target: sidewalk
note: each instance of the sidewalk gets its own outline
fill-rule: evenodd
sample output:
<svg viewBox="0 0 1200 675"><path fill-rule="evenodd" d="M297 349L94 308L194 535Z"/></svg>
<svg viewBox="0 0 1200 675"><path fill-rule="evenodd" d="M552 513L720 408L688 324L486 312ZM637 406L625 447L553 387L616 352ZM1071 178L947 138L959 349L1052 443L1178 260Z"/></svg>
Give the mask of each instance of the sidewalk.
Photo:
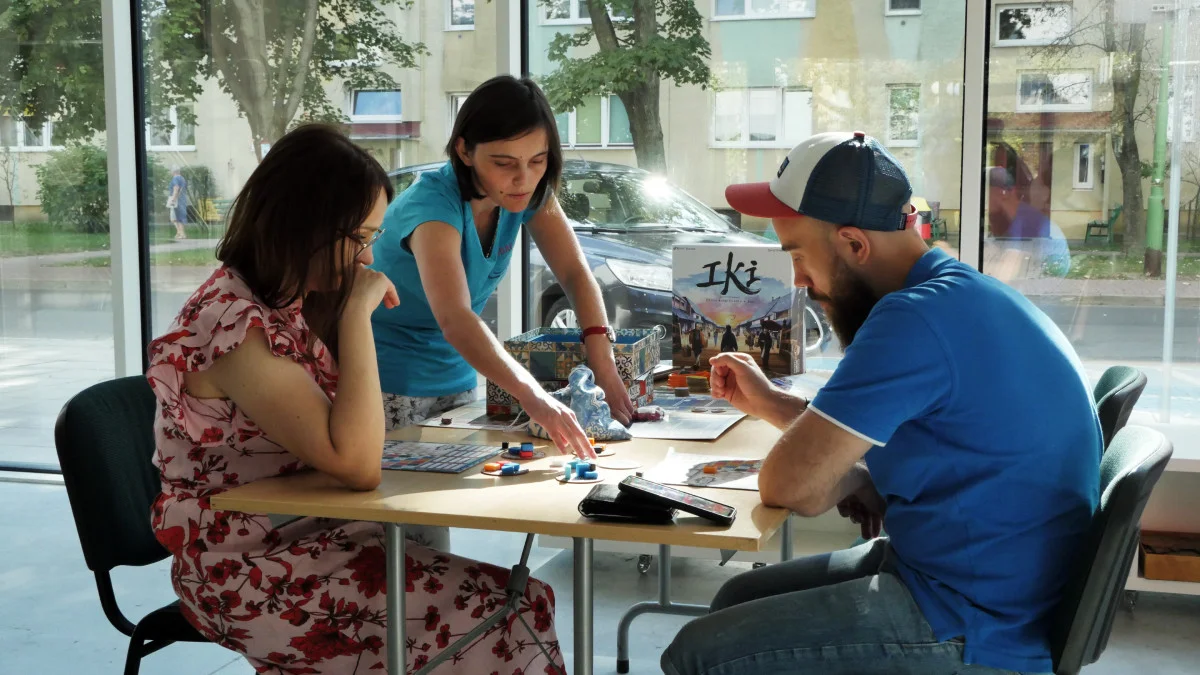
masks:
<svg viewBox="0 0 1200 675"><path fill-rule="evenodd" d="M109 256L111 252L104 250L21 257L0 258L0 289L19 287L24 290L43 291L92 291L111 287L111 267L74 266L70 263ZM156 265L151 268L152 290L191 293L208 277L217 264L214 258L213 266L186 266ZM202 249L214 250L219 239L187 239L149 246L151 254Z"/></svg>

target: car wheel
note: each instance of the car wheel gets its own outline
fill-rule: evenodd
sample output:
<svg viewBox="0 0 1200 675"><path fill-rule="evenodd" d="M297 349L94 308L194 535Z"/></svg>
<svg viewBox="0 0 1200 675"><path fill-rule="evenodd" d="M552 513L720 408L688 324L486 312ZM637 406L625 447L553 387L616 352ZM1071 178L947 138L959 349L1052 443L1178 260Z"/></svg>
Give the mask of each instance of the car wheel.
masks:
<svg viewBox="0 0 1200 675"><path fill-rule="evenodd" d="M577 316L568 299L562 296L556 300L545 314L543 320L544 327L553 328L579 328Z"/></svg>

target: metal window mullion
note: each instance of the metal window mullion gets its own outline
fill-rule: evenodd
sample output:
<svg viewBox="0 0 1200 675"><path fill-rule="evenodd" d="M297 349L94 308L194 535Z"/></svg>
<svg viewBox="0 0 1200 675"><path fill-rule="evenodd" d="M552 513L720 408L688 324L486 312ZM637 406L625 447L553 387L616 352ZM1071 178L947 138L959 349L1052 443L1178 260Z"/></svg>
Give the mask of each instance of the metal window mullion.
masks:
<svg viewBox="0 0 1200 675"><path fill-rule="evenodd" d="M967 2L964 46L963 122L960 207L960 240L958 248L960 260L977 269L981 269L982 257L982 235L983 159L986 123L987 63L989 2Z"/></svg>

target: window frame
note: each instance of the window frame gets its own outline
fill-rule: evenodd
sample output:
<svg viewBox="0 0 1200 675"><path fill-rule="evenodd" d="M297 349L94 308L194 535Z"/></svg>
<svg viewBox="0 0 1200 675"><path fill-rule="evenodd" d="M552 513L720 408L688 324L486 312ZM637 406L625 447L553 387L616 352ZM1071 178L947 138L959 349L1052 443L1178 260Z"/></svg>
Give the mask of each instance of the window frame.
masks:
<svg viewBox="0 0 1200 675"><path fill-rule="evenodd" d="M1095 107L1095 72L1087 69L1066 69L1062 70L1018 70L1016 81L1016 102L1015 111L1020 112L1093 112ZM1062 74L1086 74L1088 79L1088 93L1086 105L1064 104L1050 104L1030 105L1023 103L1022 90L1023 80L1026 76L1035 74L1047 75Z"/></svg>
<svg viewBox="0 0 1200 675"><path fill-rule="evenodd" d="M1073 20L1073 4L1069 2L1056 0L1045 2L996 3L992 17L992 21L995 27L991 42L993 48L1000 47L1014 47L1045 46L1051 44L1065 36L1048 39L1024 39L1020 40L1010 39L1001 39L1000 34L1000 25L999 16L1001 11L1017 9L1042 9L1051 5L1065 7L1067 12L1067 25L1070 26Z"/></svg>
<svg viewBox="0 0 1200 675"><path fill-rule="evenodd" d="M404 121L404 95L402 87L398 86L390 89L352 89L348 90L347 115L351 122L358 123L400 122ZM355 95L360 92L397 92L401 97L401 112L397 115L354 115Z"/></svg>
<svg viewBox="0 0 1200 675"><path fill-rule="evenodd" d="M717 0L711 0L709 22L787 19L815 19L817 14L817 0L806 0L812 8L806 12L786 11L752 12L748 9L752 0L745 0L746 4L742 14L717 15Z"/></svg>
<svg viewBox="0 0 1200 675"><path fill-rule="evenodd" d="M920 122L922 85L918 83L890 83L886 85L888 97L888 117L886 121L886 143L887 147L908 148L920 147L922 135ZM892 139L892 119L894 112L892 108L892 92L901 89L915 89L917 94L917 108L916 112L918 120L915 126L916 139Z"/></svg>
<svg viewBox="0 0 1200 675"><path fill-rule="evenodd" d="M1097 144L1092 141L1083 141L1073 144L1072 175L1072 185L1074 190L1095 190L1096 159L1095 150ZM1082 156L1081 151L1083 147L1088 147L1087 177L1085 181L1080 181L1079 178L1080 161Z"/></svg>
<svg viewBox="0 0 1200 675"><path fill-rule="evenodd" d="M145 126L145 138L148 151L169 152L194 152L197 148L194 137L195 129L193 124L193 142L189 144L180 144L179 137L180 125L178 119L178 106L171 106L168 116L172 126L170 132L170 143L166 145L156 145L151 143L153 136L149 121Z"/></svg>
<svg viewBox="0 0 1200 675"><path fill-rule="evenodd" d="M600 108L601 118L601 136L599 144L587 143L576 143L577 129L577 111L573 109L567 112L567 131L565 137L560 139L561 146L565 148L587 150L630 150L634 148L633 142L623 143L615 143L611 141L611 99L618 98L614 93L606 96L600 96L601 102Z"/></svg>
<svg viewBox="0 0 1200 675"><path fill-rule="evenodd" d="M8 150L15 152L50 152L63 149L65 146L61 145L45 144L33 146L26 145L26 122L21 118L12 118L14 123L14 140L16 145L8 146ZM53 139L53 120L46 120L42 126L42 139Z"/></svg>
<svg viewBox="0 0 1200 675"><path fill-rule="evenodd" d="M475 22L476 18L475 3L472 3L471 18L471 24L467 25L457 25L453 23L454 7L456 3L461 3L463 0L446 0L445 5L445 22L444 31L471 31L475 30Z"/></svg>
<svg viewBox="0 0 1200 675"><path fill-rule="evenodd" d="M709 149L792 149L802 138L788 140L785 133L787 112L786 92L799 92L808 94L809 136L813 130L813 94L811 88L791 86L789 87L736 87L726 88L720 92L714 91L710 106L712 111L709 121ZM749 141L750 129L750 91L772 91L778 94L779 114L777 121L776 141ZM715 138L717 105L715 99L717 94L732 91L742 92L742 135L744 140L736 141L719 141Z"/></svg>
<svg viewBox="0 0 1200 675"><path fill-rule="evenodd" d="M922 14L923 6L920 4L921 0L918 0L919 6L915 9L893 9L892 4L893 0L885 0L885 7L884 16L918 16Z"/></svg>

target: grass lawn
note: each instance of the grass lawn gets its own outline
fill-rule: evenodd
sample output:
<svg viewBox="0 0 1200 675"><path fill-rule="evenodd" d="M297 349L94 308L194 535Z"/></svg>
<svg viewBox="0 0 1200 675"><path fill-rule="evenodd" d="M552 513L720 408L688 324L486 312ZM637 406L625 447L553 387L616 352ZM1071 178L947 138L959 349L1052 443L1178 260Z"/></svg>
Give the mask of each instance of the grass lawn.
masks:
<svg viewBox="0 0 1200 675"><path fill-rule="evenodd" d="M151 256L152 266L187 266L214 267L218 266L213 249L204 248L156 253ZM108 267L112 264L110 256L100 256L63 264L67 266Z"/></svg>
<svg viewBox="0 0 1200 675"><path fill-rule="evenodd" d="M1145 278L1143 271L1144 262L1142 256L1118 256L1086 253L1071 256L1071 268L1066 278L1075 279L1140 279ZM1200 278L1200 258L1181 256L1178 261L1177 274L1179 279L1193 279Z"/></svg>
<svg viewBox="0 0 1200 675"><path fill-rule="evenodd" d="M108 250L110 239L107 233L90 234L66 231L60 226L49 223L0 223L0 258L29 256L71 252Z"/></svg>

